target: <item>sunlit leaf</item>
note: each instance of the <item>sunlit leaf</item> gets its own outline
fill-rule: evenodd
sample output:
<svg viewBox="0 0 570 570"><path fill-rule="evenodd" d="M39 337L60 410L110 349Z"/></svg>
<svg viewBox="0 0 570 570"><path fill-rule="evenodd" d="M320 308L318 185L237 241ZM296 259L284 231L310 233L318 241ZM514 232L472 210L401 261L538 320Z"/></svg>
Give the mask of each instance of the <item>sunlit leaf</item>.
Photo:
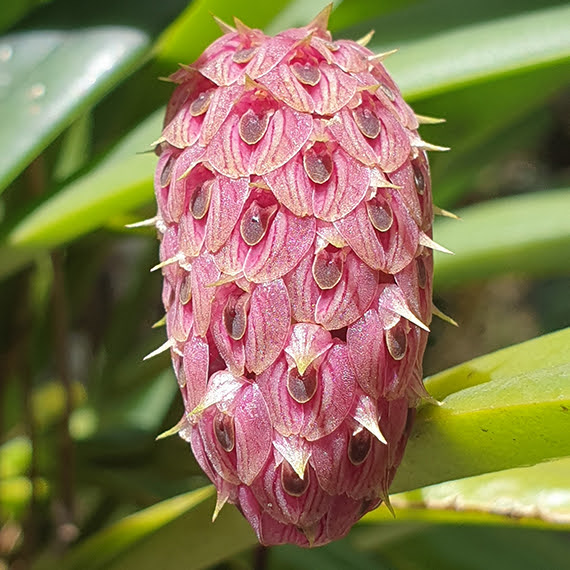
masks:
<svg viewBox="0 0 570 570"><path fill-rule="evenodd" d="M437 523L488 524L499 524L515 526L532 526L565 529L570 528L570 457L527 467L512 469L446 482L409 492L392 495L391 502L396 514L396 521L419 521ZM394 520L390 512L383 507L371 512L364 518L364 522L390 522Z"/></svg>
<svg viewBox="0 0 570 570"><path fill-rule="evenodd" d="M419 412L402 464L390 492L410 490L432 484L515 467L520 467L567 456L570 450L570 362L568 355L570 328L560 331L469 361L429 378L426 382L427 389L442 405L425 405Z"/></svg>
<svg viewBox="0 0 570 570"><path fill-rule="evenodd" d="M510 273L526 275L568 274L570 267L561 260L570 260L570 190L545 191L481 203L458 211L461 221L446 219L438 219L434 230L435 240L455 252L454 257L436 252L435 283L436 288L448 288L469 280L482 280L498 274Z"/></svg>
<svg viewBox="0 0 570 570"><path fill-rule="evenodd" d="M489 1L481 2L469 6L444 0L419 4L410 9L371 23L378 32L369 47L375 51L398 48L398 54L387 61L387 66L410 100L471 83L485 81L492 77L543 65L566 61L570 58L570 37L567 32L570 21L570 5L536 7L536 3L507 2L505 9L500 3ZM354 33L365 32L365 27Z"/></svg>
<svg viewBox="0 0 570 570"><path fill-rule="evenodd" d="M0 120L2 127L0 134L0 189L4 189L22 169L77 117L87 108L107 93L115 84L126 76L140 59L149 42L146 35L137 30L118 27L108 27L65 32L57 31L27 31L5 36L0 42L0 51L6 55L0 58L0 74L2 78L0 85Z"/></svg>
<svg viewBox="0 0 570 570"><path fill-rule="evenodd" d="M53 568L65 570L147 570L176 570L182 568L189 570L206 568L227 557L253 545L256 541L253 531L234 507L225 507L214 525L210 522L214 506L212 496L215 490L210 486L205 488L165 501L126 518L99 533L79 546L62 561L54 563Z"/></svg>

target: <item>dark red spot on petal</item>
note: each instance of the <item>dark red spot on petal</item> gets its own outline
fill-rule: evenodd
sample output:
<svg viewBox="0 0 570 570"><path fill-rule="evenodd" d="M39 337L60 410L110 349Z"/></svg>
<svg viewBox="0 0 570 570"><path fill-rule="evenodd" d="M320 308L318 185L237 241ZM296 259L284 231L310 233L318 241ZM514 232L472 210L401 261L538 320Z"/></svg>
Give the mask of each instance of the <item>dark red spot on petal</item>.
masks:
<svg viewBox="0 0 570 570"><path fill-rule="evenodd" d="M175 158L172 154L167 160L161 173L160 178L160 183L162 187L166 187L170 183L173 167L175 163Z"/></svg>
<svg viewBox="0 0 570 570"><path fill-rule="evenodd" d="M210 104L212 97L214 93L214 89L209 89L199 94L197 98L194 100L190 106L190 114L195 117L204 114L207 110Z"/></svg>
<svg viewBox="0 0 570 570"><path fill-rule="evenodd" d="M353 465L357 466L363 463L369 455L372 444L371 433L365 429L361 429L361 430L351 435L348 447L348 455L349 459Z"/></svg>
<svg viewBox="0 0 570 570"><path fill-rule="evenodd" d="M202 184L197 185L195 189L194 189L190 198L190 211L194 219L199 220L204 218L208 211L211 195L211 189L213 182L211 181L207 181Z"/></svg>
<svg viewBox="0 0 570 570"><path fill-rule="evenodd" d="M417 271L418 279L418 284L423 290L426 286L427 280L426 270L422 255L416 258Z"/></svg>
<svg viewBox="0 0 570 570"><path fill-rule="evenodd" d="M291 369L288 374L287 384L287 388L290 395L297 403L307 403L314 395L316 393L318 380L317 377L317 372L313 366L309 366L308 370L305 370L304 374L300 374L297 368Z"/></svg>
<svg viewBox="0 0 570 570"><path fill-rule="evenodd" d="M316 254L312 266L312 271L314 279L320 289L325 290L334 288L339 282L342 276L343 270L343 261L341 256L337 253L324 250Z"/></svg>
<svg viewBox="0 0 570 570"><path fill-rule="evenodd" d="M423 195L425 191L425 178L420 165L415 162L412 163L413 171L414 183L417 190L418 194Z"/></svg>
<svg viewBox="0 0 570 570"><path fill-rule="evenodd" d="M319 82L321 77L321 73L319 67L315 63L309 62L304 63L298 62L294 62L291 66L291 71L300 82L307 85L314 86Z"/></svg>
<svg viewBox="0 0 570 570"><path fill-rule="evenodd" d="M307 174L312 181L317 184L322 184L328 181L332 175L333 163L331 154L323 143L317 143L305 152L303 159L304 168Z"/></svg>
<svg viewBox="0 0 570 570"><path fill-rule="evenodd" d="M300 478L288 462L284 460L281 465L281 484L286 493L295 497L301 497L306 491L309 484L309 474L307 470L303 479Z"/></svg>
<svg viewBox="0 0 570 570"><path fill-rule="evenodd" d="M216 437L221 446L226 452L230 452L234 449L235 443L235 436L234 419L225 413L219 412L215 417L213 424Z"/></svg>
<svg viewBox="0 0 570 570"><path fill-rule="evenodd" d="M260 141L267 129L270 117L269 113L264 113L259 115L249 108L241 117L239 123L239 133L241 138L246 144L253 145Z"/></svg>
<svg viewBox="0 0 570 570"><path fill-rule="evenodd" d="M393 223L393 214L389 205L386 201L378 199L380 200L372 201L366 203L367 213L372 224L379 232L385 232L389 230Z"/></svg>
<svg viewBox="0 0 570 570"><path fill-rule="evenodd" d="M253 57L257 49L256 47L250 47L248 48L244 48L236 51L232 57L232 59L235 63L242 64L248 63Z"/></svg>
<svg viewBox="0 0 570 570"><path fill-rule="evenodd" d="M379 135L381 128L381 123L373 111L366 107L360 106L354 110L353 114L356 124L363 135L370 139L374 139Z"/></svg>
<svg viewBox="0 0 570 570"><path fill-rule="evenodd" d="M407 347L407 337L401 322L386 331L386 344L389 352L393 359L398 361L403 359L406 353Z"/></svg>
<svg viewBox="0 0 570 570"><path fill-rule="evenodd" d="M240 226L240 232L243 239L247 245L252 246L260 242L267 230L271 218L277 209L277 205L265 207L261 207L255 200L243 215Z"/></svg>
<svg viewBox="0 0 570 570"><path fill-rule="evenodd" d="M223 322L229 336L234 340L240 340L244 335L246 330L247 324L246 299L243 295L241 298L230 297L226 303L223 313Z"/></svg>

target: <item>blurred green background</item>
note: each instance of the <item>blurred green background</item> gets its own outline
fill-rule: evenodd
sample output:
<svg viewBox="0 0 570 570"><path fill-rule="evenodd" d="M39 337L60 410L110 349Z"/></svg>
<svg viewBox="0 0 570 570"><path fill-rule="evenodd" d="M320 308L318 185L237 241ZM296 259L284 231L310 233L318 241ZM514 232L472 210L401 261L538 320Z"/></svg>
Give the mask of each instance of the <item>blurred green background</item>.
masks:
<svg viewBox="0 0 570 570"><path fill-rule="evenodd" d="M450 153L431 154L434 204L459 214L461 221L438 217L434 237L457 255L436 255L435 304L459 323L459 329L435 320L425 359L426 376L459 365L428 380L428 389L448 407L422 409L394 490L395 522L384 506L372 513L342 541L310 552L295 547L255 548L255 538L236 510L228 506L212 526L213 492L184 442L175 437L155 442L155 436L176 423L183 410L167 354L143 363L142 357L164 341L164 331L150 326L161 318L160 276L147 271L157 262L158 243L150 230L125 230L125 224L154 215L152 180L156 157L145 152L160 133L161 115L173 86L157 79L192 61L220 33L210 14L231 22L233 16L270 33L309 22L328 2L314 0L234 1L135 0L84 2L69 0L2 0L0 14L0 569L260 568L517 569L564 568L570 558L570 460L570 390L570 331L545 336L570 324L570 4L558 1L350 0L335 3L329 24L335 37L358 38L374 28L373 51L400 50L385 63L417 114L446 118L446 124L422 126L423 139L453 148ZM477 360L470 359L525 341L529 343Z"/></svg>

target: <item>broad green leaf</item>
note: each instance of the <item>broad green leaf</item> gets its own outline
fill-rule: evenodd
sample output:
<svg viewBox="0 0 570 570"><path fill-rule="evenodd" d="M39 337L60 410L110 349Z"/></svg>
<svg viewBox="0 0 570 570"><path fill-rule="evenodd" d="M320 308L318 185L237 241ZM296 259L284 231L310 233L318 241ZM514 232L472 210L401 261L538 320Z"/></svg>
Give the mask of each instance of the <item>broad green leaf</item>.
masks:
<svg viewBox="0 0 570 570"><path fill-rule="evenodd" d="M388 48L400 48L398 54L387 61L387 66L408 98L415 99L463 85L484 81L497 76L539 66L566 61L570 58L570 36L567 29L570 24L570 5L536 7L527 1L520 9L514 2L507 2L510 11L502 16L499 2L484 1L467 9L461 4L444 0L419 4L396 15L373 23L379 32L368 47L376 51L384 51ZM353 31L361 34L364 28Z"/></svg>
<svg viewBox="0 0 570 570"><path fill-rule="evenodd" d="M404 458L390 492L410 490L441 482L512 468L526 466L570 455L570 359L568 353L570 342L569 328L464 363L427 379L425 388L442 404L425 406L419 410L415 427L410 437Z"/></svg>
<svg viewBox="0 0 570 570"><path fill-rule="evenodd" d="M469 86L423 99L414 103L414 110L420 114L446 118L446 123L438 125L421 127L420 132L424 139L452 147L449 153L431 153L430 157L434 202L443 208L453 207L464 193L474 189L492 164L499 169L505 165L505 156L521 147L532 149L544 143L544 131L547 127L540 121L542 117L548 118L550 101L568 85L568 79L564 65L554 65L539 69L534 69L515 75L504 76L481 84ZM532 118L540 113L537 128Z"/></svg>
<svg viewBox="0 0 570 570"><path fill-rule="evenodd" d="M7 55L0 59L0 73L2 80L0 87L0 121L2 125L0 136L0 190L5 188L27 165L38 154L82 113L107 93L115 84L126 76L140 60L148 42L146 35L135 29L116 27L108 27L65 32L59 31L31 31L16 33L6 36L0 41L0 50Z"/></svg>
<svg viewBox="0 0 570 570"><path fill-rule="evenodd" d="M100 226L111 216L137 207L149 201L152 196L152 173L157 161L154 153L136 154L146 151L151 143L160 133L163 110L151 116L129 135L99 164L84 176L74 181L33 210L34 211L10 232L7 241L10 246L16 248L53 247Z"/></svg>
<svg viewBox="0 0 570 570"><path fill-rule="evenodd" d="M252 530L234 507L224 507L214 525L211 521L214 504L213 500L214 488L209 486L163 502L130 516L107 528L78 546L61 561L55 562L52 567L64 570L157 570L177 570L181 568L192 570L208 567L254 544L256 540Z"/></svg>
<svg viewBox="0 0 570 570"><path fill-rule="evenodd" d="M446 482L409 492L392 495L391 502L396 514L396 521L420 521L438 523L485 524L521 525L565 529L570 528L570 457L527 467L512 469ZM393 517L387 508L379 508L366 515L364 522L375 523L392 521Z"/></svg>
<svg viewBox="0 0 570 570"><path fill-rule="evenodd" d="M497 274L512 273L523 275L540 276L551 274L568 273L569 269L567 261L570 257L570 189L547 191L488 201L457 211L462 220L438 219L434 229L435 240L454 252L454 256L436 253L434 277L436 288L449 288L468 280L485 279Z"/></svg>
<svg viewBox="0 0 570 570"><path fill-rule="evenodd" d="M570 552L567 537L561 533L554 533L528 528L500 528L496 526L478 527L455 525L429 525L402 540L380 543L376 550L381 558L391 568L411 570L435 569L440 570L516 570L558 569L566 568ZM384 528L380 527L369 527L366 547L373 544L374 534L381 541ZM361 543L360 532L358 538L357 544Z"/></svg>

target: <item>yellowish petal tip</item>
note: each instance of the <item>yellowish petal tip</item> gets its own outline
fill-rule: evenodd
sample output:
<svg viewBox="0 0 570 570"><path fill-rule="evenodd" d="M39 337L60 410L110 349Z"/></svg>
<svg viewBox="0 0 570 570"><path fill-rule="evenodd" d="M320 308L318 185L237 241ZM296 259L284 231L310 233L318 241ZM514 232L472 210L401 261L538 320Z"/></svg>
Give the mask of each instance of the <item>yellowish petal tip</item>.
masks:
<svg viewBox="0 0 570 570"><path fill-rule="evenodd" d="M160 434L154 439L158 441L179 433L186 425L186 418L183 416L179 422L176 425Z"/></svg>
<svg viewBox="0 0 570 570"><path fill-rule="evenodd" d="M420 115L416 114L416 118L417 118L419 124L423 124L427 125L434 124L438 124L445 123L447 119L440 118L436 118L428 116Z"/></svg>
<svg viewBox="0 0 570 570"><path fill-rule="evenodd" d="M235 33L237 30L216 16L212 14L212 16L214 20L224 34L233 33Z"/></svg>
<svg viewBox="0 0 570 570"><path fill-rule="evenodd" d="M174 346L174 340L172 339L168 339L165 343L153 351L146 355L143 359L143 361L149 360L150 359L168 350Z"/></svg>
<svg viewBox="0 0 570 570"><path fill-rule="evenodd" d="M245 24L240 20L236 17L234 17L234 21L235 27L237 32L241 34L245 34L251 31L251 28Z"/></svg>
<svg viewBox="0 0 570 570"><path fill-rule="evenodd" d="M459 326L457 322L451 317L446 314L442 311L436 306L432 302L432 314L437 317L452 325L457 327Z"/></svg>
<svg viewBox="0 0 570 570"><path fill-rule="evenodd" d="M362 46L362 47L366 47L371 40L375 33L375 30L370 30L367 34L356 41L356 43Z"/></svg>
<svg viewBox="0 0 570 570"><path fill-rule="evenodd" d="M398 50L399 49L395 49L384 52L367 57L369 61L381 62L391 55L395 54Z"/></svg>
<svg viewBox="0 0 570 570"><path fill-rule="evenodd" d="M435 205L433 206L434 214L439 215L453 219L457 220L461 220L463 219L452 212L446 210L438 207Z"/></svg>
<svg viewBox="0 0 570 570"><path fill-rule="evenodd" d="M333 9L333 5L334 4L330 3L322 10L317 15L310 23L308 27L318 28L319 29L325 31L328 29L328 24L331 13Z"/></svg>
<svg viewBox="0 0 570 570"><path fill-rule="evenodd" d="M156 329L154 328L159 328L165 325L166 323L166 315L163 316L163 317L154 323L151 327L151 328Z"/></svg>

